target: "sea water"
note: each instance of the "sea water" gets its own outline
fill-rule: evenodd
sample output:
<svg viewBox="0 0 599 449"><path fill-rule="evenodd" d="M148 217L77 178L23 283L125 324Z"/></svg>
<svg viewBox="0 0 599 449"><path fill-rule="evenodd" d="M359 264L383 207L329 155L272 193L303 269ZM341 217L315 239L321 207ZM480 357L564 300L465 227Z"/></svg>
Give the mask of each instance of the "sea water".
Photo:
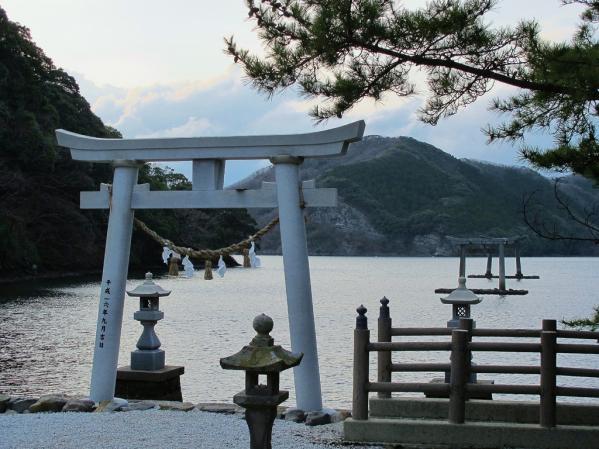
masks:
<svg viewBox="0 0 599 449"><path fill-rule="evenodd" d="M218 359L236 352L253 338L252 320L257 314L266 313L274 319L273 337L276 343L290 349L282 257L262 255L262 267L257 269L230 268L224 277L205 282L202 271L191 279L154 276L161 286L173 292L159 301L166 318L155 326L169 365L183 365L182 387L184 399L194 402L230 402L233 395L244 387L243 373L221 370ZM332 407L351 407L353 332L357 307L362 303L368 310L369 325L375 340L379 301L384 296L389 297L393 326L444 326L451 315L451 307L441 304L434 288L457 286L458 258L400 258L310 257L310 268L324 405ZM53 281L0 287L0 392L16 395L37 395L54 392L88 394L100 287L99 277L94 280ZM540 275L540 280L507 280L507 288L528 289L527 296L484 296L483 302L471 308L478 327L539 328L543 318L562 320L589 316L599 301L599 258L522 258L522 268L525 275ZM139 306L137 298L126 298L119 365L126 365L143 327L132 316ZM539 364L539 354L475 353L475 363ZM559 355L558 362L564 366L599 367L599 356L568 355ZM505 383L537 384L538 376L487 374L478 377ZM394 354L404 361L448 361L448 353ZM419 381L439 377L439 373L396 373L394 380ZM599 380L560 377L557 384L599 387ZM468 258L468 274L483 274L486 267L486 258ZM294 404L293 375L291 369L281 375L281 386L291 391L289 405ZM491 288L497 286L497 280L468 279L470 288ZM371 380L376 374L376 354L371 355ZM507 259L506 274L515 273L513 259ZM130 290L140 282L141 278L131 278L126 285Z"/></svg>

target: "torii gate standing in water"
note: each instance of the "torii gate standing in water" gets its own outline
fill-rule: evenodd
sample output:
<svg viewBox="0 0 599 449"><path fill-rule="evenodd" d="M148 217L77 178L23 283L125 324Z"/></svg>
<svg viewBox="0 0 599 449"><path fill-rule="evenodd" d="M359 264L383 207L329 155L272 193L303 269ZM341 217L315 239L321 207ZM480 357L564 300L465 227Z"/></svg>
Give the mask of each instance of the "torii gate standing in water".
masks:
<svg viewBox="0 0 599 449"><path fill-rule="evenodd" d="M279 208L279 215L290 332L292 351L305 353L302 362L294 371L297 406L304 410L322 410L322 401L305 226L302 207L336 206L336 189L315 189L312 184L300 185L299 167L303 159L344 155L351 142L360 141L366 126L362 120L335 129L305 134L287 135L141 139L100 139L76 134L62 130L56 130L58 144L70 149L73 160L110 163L115 167L111 191L81 192L81 209L109 209L109 216L92 372L90 396L95 402L114 398L126 282L129 261L134 209L201 208ZM138 169L145 162L193 160L192 191L149 191L148 185L137 185ZM275 165L276 189L242 190L223 190L225 161L235 159L269 159Z"/></svg>

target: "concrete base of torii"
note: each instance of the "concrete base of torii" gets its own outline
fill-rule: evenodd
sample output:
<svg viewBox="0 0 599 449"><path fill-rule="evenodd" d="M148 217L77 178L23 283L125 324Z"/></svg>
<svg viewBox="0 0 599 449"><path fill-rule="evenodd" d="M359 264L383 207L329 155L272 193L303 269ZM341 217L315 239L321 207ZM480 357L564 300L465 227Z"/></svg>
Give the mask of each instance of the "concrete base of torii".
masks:
<svg viewBox="0 0 599 449"><path fill-rule="evenodd" d="M159 370L150 371L140 370L134 370L129 366L121 367L117 371L115 390L115 396L126 399L183 401L181 387L180 376L184 374L184 366L166 366Z"/></svg>

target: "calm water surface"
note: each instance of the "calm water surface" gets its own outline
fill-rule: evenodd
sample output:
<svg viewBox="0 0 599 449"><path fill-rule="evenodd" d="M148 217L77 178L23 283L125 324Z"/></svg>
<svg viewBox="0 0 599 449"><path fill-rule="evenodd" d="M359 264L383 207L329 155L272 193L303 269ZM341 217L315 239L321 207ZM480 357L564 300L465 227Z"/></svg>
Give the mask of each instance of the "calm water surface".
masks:
<svg viewBox="0 0 599 449"><path fill-rule="evenodd" d="M159 278L159 284L173 292L160 302L166 318L156 326L168 364L186 366L182 382L184 400L195 402L227 402L244 386L243 373L221 370L218 359L236 352L254 336L251 323L254 316L264 311L276 322L272 334L277 342L289 348L289 340L282 257L263 256L261 269L230 269L224 278L205 282L200 273L193 278ZM352 338L356 307L362 303L369 309L370 327L375 328L379 298L389 297L394 326L445 326L451 307L441 304L434 288L457 286L458 259L452 258L367 258L311 257L310 261L323 393L326 406L349 407L351 400ZM54 282L0 287L0 393L37 395L51 392L88 393L99 291L99 279L88 281ZM539 327L543 318L567 319L588 316L599 302L598 289L599 258L523 258L523 273L541 275L541 280L508 281L508 287L529 289L529 295L506 297L486 296L482 303L472 308L478 327ZM126 365L143 327L132 318L139 301L127 298L119 364ZM538 364L538 354L513 355L485 353L475 355L478 362ZM570 366L599 367L599 356L560 355L559 363ZM516 383L538 382L536 376L485 375L480 377ZM468 274L485 272L486 258L469 258ZM433 353L419 355L407 354L411 361L447 360L447 354ZM568 378L559 378L559 384L599 386L599 381ZM282 387L291 390L290 405L294 402L292 372L282 374ZM497 281L469 278L468 287L494 287ZM415 373L395 376L408 381L435 376ZM129 279L128 289L135 287L141 279ZM515 272L510 258L506 272ZM371 373L376 373L373 356Z"/></svg>

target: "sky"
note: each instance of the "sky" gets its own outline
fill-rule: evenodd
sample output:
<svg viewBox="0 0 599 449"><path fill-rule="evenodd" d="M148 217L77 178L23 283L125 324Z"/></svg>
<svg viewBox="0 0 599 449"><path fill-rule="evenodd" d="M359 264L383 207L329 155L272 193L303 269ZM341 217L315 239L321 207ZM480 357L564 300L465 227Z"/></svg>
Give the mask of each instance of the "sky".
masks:
<svg viewBox="0 0 599 449"><path fill-rule="evenodd" d="M434 127L418 122L416 113L424 97L401 99L388 95L379 103L364 101L342 119L333 119L322 125L316 125L307 113L312 103L291 89L270 99L249 87L242 72L224 52L223 37L234 35L242 47L260 54L262 50L243 0L171 0L167 2L154 0L4 0L0 3L10 18L30 28L33 39L57 65L75 77L93 110L105 123L115 127L127 138L146 137L174 137L301 133L330 128L362 118L366 123L366 133L393 137L403 135L430 143L455 156L512 165L521 164L516 147L504 143L488 145L481 130L486 124L496 122L499 117L487 110L490 98L508 92L500 87L484 98ZM501 0L490 18L495 25L510 25L521 19L536 19L541 25L543 37L553 40L568 40L577 24L580 7L562 6L558 0ZM265 165L267 161L235 161L227 165L225 184L233 183ZM177 170L190 175L191 163L170 164ZM403 0L407 7L423 5L425 0ZM551 141L541 136L536 139L543 144Z"/></svg>

